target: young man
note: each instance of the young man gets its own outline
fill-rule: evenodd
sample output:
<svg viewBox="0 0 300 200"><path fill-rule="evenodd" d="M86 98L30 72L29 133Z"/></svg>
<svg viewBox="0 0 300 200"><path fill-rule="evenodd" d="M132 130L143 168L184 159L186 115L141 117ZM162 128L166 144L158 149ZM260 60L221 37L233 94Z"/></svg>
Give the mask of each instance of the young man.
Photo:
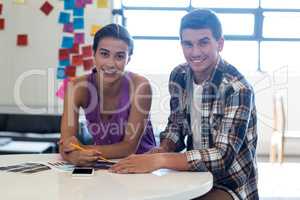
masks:
<svg viewBox="0 0 300 200"><path fill-rule="evenodd" d="M242 74L233 66L222 59L219 54L223 47L224 41L220 22L215 13L209 10L194 10L183 17L181 21L180 34L181 44L187 63L177 66L170 75L169 87L171 98L170 102L171 110L167 127L160 135L161 142L160 147L152 150L152 154L140 155L133 155L119 162L111 170L117 173L145 173L161 168L167 168L179 170L204 171L210 171L214 177L214 187L209 193L198 199L258 199L257 182L256 151L257 138L256 125L256 111L253 90ZM173 152L180 152L186 148L187 152L181 153L170 153Z"/></svg>

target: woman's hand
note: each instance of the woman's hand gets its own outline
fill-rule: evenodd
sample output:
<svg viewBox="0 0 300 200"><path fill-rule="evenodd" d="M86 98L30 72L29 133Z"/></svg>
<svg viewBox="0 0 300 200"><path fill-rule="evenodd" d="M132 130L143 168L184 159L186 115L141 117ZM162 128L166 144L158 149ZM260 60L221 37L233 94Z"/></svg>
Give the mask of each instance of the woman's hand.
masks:
<svg viewBox="0 0 300 200"><path fill-rule="evenodd" d="M110 171L114 173L148 173L156 170L161 168L161 163L162 159L160 155L158 154L145 154L141 155L132 155L126 158L121 160L110 168Z"/></svg>
<svg viewBox="0 0 300 200"><path fill-rule="evenodd" d="M73 136L60 141L61 149L64 159L65 159L73 164L80 166L90 166L94 165L101 155L102 154L98 151L91 148L87 149L85 146L80 143L78 139L74 136Z"/></svg>

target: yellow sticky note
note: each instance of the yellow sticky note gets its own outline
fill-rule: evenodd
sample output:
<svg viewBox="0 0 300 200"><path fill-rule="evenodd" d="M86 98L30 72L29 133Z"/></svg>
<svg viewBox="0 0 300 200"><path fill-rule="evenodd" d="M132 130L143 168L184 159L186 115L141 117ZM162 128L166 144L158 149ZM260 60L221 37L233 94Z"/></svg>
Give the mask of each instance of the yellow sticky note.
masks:
<svg viewBox="0 0 300 200"><path fill-rule="evenodd" d="M93 25L91 26L90 35L93 36L94 36L98 30L99 30L103 27L100 25Z"/></svg>
<svg viewBox="0 0 300 200"><path fill-rule="evenodd" d="M24 4L25 2L25 0L14 0L14 3L19 4Z"/></svg>
<svg viewBox="0 0 300 200"><path fill-rule="evenodd" d="M108 0L97 0L97 4L98 8L108 8Z"/></svg>

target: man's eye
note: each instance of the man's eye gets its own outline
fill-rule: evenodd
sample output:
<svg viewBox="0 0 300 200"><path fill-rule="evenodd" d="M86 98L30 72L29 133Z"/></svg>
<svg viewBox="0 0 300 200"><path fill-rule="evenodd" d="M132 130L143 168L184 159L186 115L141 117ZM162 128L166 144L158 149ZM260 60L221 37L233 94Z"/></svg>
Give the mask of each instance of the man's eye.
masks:
<svg viewBox="0 0 300 200"><path fill-rule="evenodd" d="M191 48L192 46L192 44L188 43L183 43L182 45L186 48Z"/></svg>
<svg viewBox="0 0 300 200"><path fill-rule="evenodd" d="M125 58L125 56L123 55L117 55L117 59L121 60Z"/></svg>

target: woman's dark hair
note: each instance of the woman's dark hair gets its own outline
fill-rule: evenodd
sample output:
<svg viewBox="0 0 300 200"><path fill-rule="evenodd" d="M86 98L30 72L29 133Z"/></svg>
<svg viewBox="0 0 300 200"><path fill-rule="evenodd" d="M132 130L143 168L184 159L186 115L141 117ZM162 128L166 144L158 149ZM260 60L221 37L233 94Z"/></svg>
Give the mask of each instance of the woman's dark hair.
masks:
<svg viewBox="0 0 300 200"><path fill-rule="evenodd" d="M105 26L96 32L93 43L93 49L95 53L97 50L99 41L103 39L103 38L110 37L122 40L123 41L128 45L129 52L129 56L131 56L133 53L133 40L129 33L123 26L116 24L110 24Z"/></svg>
<svg viewBox="0 0 300 200"><path fill-rule="evenodd" d="M220 21L217 16L213 11L206 9L197 9L192 11L187 14L181 19L180 30L180 39L182 35L182 31L185 29L206 29L204 28L210 29L215 39L218 40L222 37L222 27Z"/></svg>

